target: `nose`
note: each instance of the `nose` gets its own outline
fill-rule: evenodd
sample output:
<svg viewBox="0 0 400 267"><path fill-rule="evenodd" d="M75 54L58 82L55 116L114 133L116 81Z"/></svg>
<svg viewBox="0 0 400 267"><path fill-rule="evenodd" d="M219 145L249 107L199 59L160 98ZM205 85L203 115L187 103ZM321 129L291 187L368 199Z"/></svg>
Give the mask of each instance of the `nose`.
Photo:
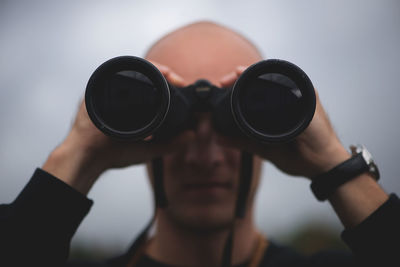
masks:
<svg viewBox="0 0 400 267"><path fill-rule="evenodd" d="M196 115L197 119L197 123L195 129L195 137L193 142L188 145L186 150L184 159L185 163L192 165L193 167L204 168L212 168L217 166L223 162L224 158L223 148L217 144L216 139L216 133L212 126L211 115L208 113L200 113Z"/></svg>

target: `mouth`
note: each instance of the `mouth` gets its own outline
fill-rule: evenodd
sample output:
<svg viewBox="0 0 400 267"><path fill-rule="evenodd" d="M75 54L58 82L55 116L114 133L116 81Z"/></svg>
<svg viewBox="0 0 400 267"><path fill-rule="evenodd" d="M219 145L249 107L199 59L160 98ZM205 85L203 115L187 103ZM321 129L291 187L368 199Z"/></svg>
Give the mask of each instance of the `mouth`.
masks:
<svg viewBox="0 0 400 267"><path fill-rule="evenodd" d="M184 185L184 189L186 194L202 196L207 195L218 195L226 193L232 190L232 183L226 182L202 182L200 183L192 183L186 184Z"/></svg>

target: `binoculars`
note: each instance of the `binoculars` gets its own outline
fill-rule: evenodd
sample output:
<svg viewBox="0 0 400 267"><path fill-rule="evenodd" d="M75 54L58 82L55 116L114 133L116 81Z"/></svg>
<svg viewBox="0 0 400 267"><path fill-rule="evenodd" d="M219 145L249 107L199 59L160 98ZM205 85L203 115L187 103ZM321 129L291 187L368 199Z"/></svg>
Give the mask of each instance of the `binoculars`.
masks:
<svg viewBox="0 0 400 267"><path fill-rule="evenodd" d="M142 58L130 56L122 56L108 60L97 68L91 76L88 82L85 95L86 106L90 118L98 129L109 136L122 139L137 140L142 140L149 136L156 140L167 139L187 129L195 129L198 112L210 112L213 126L222 135L248 137L263 143L280 143L290 141L303 131L311 121L315 111L316 99L314 88L308 76L297 66L287 61L275 59L264 60L252 65L245 70L230 88L220 88L203 79L197 81L193 84L183 87L176 87L169 83L154 65Z"/></svg>

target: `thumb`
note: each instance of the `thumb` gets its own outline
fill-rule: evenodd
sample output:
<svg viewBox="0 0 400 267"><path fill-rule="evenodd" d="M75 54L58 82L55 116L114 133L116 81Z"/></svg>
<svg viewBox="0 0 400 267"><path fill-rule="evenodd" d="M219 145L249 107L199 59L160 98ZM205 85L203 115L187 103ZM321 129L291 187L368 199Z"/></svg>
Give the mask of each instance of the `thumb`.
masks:
<svg viewBox="0 0 400 267"><path fill-rule="evenodd" d="M185 148L189 143L194 142L195 138L195 133L192 131L185 131L176 136L171 139L164 141L160 142L154 141L156 142L148 142L147 147L149 151L153 151L151 153L154 157L158 157L167 154L179 151L185 149Z"/></svg>

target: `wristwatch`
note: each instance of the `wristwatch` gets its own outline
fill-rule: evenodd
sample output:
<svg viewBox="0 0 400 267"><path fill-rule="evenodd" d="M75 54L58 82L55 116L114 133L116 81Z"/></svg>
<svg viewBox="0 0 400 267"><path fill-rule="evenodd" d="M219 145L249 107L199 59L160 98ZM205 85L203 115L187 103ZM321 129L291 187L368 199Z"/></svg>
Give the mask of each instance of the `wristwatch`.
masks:
<svg viewBox="0 0 400 267"><path fill-rule="evenodd" d="M329 198L332 193L341 185L347 182L363 173L367 173L371 175L375 180L379 180L380 176L378 168L375 163L371 155L367 149L362 145L353 146L353 144L350 148L352 153L352 157L327 172L312 178L311 189L315 196L319 201L323 201Z"/></svg>

